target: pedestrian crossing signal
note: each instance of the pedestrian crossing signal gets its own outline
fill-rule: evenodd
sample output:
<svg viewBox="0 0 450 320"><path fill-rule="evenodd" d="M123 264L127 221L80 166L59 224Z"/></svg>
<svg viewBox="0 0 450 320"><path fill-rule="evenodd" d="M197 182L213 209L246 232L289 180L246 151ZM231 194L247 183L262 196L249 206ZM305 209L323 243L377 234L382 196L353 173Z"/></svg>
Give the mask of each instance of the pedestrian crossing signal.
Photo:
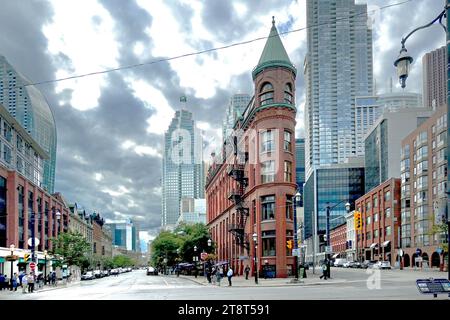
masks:
<svg viewBox="0 0 450 320"><path fill-rule="evenodd" d="M292 247L293 241L294 240L290 240L286 241L287 243L287 248L292 249L293 245Z"/></svg>
<svg viewBox="0 0 450 320"><path fill-rule="evenodd" d="M355 230L359 231L362 230L362 217L361 212L355 212L354 218Z"/></svg>
<svg viewBox="0 0 450 320"><path fill-rule="evenodd" d="M24 262L28 262L29 260L30 254L24 254Z"/></svg>

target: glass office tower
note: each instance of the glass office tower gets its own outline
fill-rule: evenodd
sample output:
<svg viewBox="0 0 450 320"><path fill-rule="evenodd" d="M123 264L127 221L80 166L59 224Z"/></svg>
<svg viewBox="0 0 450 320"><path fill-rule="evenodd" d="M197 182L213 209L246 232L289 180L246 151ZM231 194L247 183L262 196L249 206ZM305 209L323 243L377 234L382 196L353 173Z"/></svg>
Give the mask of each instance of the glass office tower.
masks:
<svg viewBox="0 0 450 320"><path fill-rule="evenodd" d="M31 83L28 79L13 68L8 62L5 57L0 55L0 102L21 125L39 144L48 154L50 159L44 161L44 175L43 180L40 186L50 193L54 192L56 160L57 135L55 121L51 110L45 98L39 90L33 86L22 86Z"/></svg>

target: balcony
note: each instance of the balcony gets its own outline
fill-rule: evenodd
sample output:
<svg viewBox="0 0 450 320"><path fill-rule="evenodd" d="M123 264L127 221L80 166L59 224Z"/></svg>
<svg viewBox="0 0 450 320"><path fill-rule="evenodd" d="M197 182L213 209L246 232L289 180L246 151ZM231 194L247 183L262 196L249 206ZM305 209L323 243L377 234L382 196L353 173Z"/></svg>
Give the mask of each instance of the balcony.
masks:
<svg viewBox="0 0 450 320"><path fill-rule="evenodd" d="M248 178L245 177L244 165L230 164L227 168L227 172L228 176L232 177L233 179L237 181L244 186L244 189L248 184Z"/></svg>

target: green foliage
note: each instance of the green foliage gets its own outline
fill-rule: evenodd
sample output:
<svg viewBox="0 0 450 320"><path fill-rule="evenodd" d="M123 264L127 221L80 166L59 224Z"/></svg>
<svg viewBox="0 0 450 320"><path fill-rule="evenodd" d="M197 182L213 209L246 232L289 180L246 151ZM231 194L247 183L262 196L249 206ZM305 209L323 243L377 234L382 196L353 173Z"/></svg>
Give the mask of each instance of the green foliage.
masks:
<svg viewBox="0 0 450 320"><path fill-rule="evenodd" d="M428 234L431 236L433 236L437 234L443 234L448 235L448 224L444 223L439 223L441 224L434 224L431 229L431 230ZM441 247L442 247L444 252L448 252L448 243L442 243L438 245Z"/></svg>
<svg viewBox="0 0 450 320"><path fill-rule="evenodd" d="M73 265L82 267L87 255L90 253L91 247L81 234L77 232L60 233L57 238L52 238L54 250L53 254L59 255L63 257L63 264Z"/></svg>
<svg viewBox="0 0 450 320"><path fill-rule="evenodd" d="M214 253L214 249L215 245L208 246L208 241L210 238L209 232L205 224L199 223L194 225L182 224L175 229L174 232L162 231L154 240L152 244L152 253L151 264L157 267L164 267L164 259L167 259L167 265L171 266L179 262L192 262L194 255L200 256L200 252ZM210 260L214 260L214 255L209 255ZM196 253L194 251L194 246L198 247ZM177 249L179 249L179 254L177 253Z"/></svg>
<svg viewBox="0 0 450 320"><path fill-rule="evenodd" d="M112 262L114 267L130 267L134 265L135 265L135 261L131 258L125 255L118 255L113 257Z"/></svg>

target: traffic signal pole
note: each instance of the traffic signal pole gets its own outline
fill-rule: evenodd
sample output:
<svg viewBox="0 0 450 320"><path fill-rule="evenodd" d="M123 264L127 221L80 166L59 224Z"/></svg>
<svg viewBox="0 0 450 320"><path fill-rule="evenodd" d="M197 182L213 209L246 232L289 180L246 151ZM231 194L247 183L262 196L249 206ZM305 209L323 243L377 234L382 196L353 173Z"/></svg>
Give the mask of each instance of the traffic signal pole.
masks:
<svg viewBox="0 0 450 320"><path fill-rule="evenodd" d="M295 281L298 281L298 253L297 255L298 248L298 244L297 225L297 214L296 210L297 204L297 199L298 198L294 197L294 204L293 202L294 208L294 244L295 254L294 258L295 268Z"/></svg>

